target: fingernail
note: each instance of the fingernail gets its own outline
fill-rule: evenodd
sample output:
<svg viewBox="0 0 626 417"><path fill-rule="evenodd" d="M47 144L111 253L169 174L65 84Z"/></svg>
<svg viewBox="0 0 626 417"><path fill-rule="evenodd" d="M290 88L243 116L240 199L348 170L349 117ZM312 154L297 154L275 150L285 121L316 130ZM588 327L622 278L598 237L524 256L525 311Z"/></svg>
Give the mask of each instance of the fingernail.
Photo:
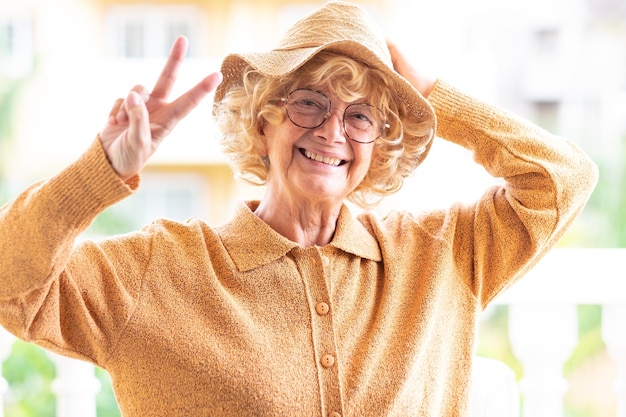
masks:
<svg viewBox="0 0 626 417"><path fill-rule="evenodd" d="M133 92L131 92L128 96L127 101L128 99L128 104L131 106L136 106L140 104L140 99L137 93Z"/></svg>

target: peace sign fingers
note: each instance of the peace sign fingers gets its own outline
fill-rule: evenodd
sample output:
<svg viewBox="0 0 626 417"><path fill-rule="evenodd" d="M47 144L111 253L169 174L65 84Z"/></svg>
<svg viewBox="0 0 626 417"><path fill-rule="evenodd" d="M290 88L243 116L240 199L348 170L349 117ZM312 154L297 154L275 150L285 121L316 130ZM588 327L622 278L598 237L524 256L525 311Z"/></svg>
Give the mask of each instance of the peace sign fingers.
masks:
<svg viewBox="0 0 626 417"><path fill-rule="evenodd" d="M174 43L169 56L151 92L142 86L135 86L125 99L118 99L111 110L108 121L99 136L104 150L113 168L122 178L127 179L139 172L164 139L182 118L186 116L212 91L222 82L222 74L218 72L212 73L172 102L166 101L176 81L180 66L187 52L188 44L186 37L178 37Z"/></svg>
<svg viewBox="0 0 626 417"><path fill-rule="evenodd" d="M175 41L170 51L168 58L149 97L164 101L169 95L174 85L177 78L179 68L185 58L188 48L188 40L184 37L180 36Z"/></svg>

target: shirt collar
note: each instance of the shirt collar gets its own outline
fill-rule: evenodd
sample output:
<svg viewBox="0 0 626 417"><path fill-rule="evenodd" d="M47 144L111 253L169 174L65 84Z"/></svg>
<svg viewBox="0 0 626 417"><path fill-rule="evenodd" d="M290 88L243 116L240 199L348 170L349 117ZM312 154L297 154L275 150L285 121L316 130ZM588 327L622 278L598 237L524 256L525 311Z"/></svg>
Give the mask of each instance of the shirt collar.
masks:
<svg viewBox="0 0 626 417"><path fill-rule="evenodd" d="M259 205L258 201L249 201L240 205L237 209L233 220L221 227L217 231L226 249L239 271L247 271L270 263L282 257L299 245L276 232L268 225L256 216L253 211ZM380 261L382 258L379 246L376 240L357 219L352 216L348 208L344 204L340 212L334 237L329 245L348 253L375 261Z"/></svg>

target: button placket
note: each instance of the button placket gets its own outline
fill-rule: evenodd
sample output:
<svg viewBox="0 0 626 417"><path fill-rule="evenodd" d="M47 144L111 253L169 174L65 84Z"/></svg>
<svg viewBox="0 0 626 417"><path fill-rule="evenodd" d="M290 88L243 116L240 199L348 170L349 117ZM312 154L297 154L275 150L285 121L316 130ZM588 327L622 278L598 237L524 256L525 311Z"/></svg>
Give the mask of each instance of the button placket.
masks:
<svg viewBox="0 0 626 417"><path fill-rule="evenodd" d="M322 265L323 275L326 281L327 276L330 275L330 257L320 252L321 261ZM328 314L330 310L330 307L328 303L320 300L316 305L315 310L320 316L324 316Z"/></svg>
<svg viewBox="0 0 626 417"><path fill-rule="evenodd" d="M313 347L317 364L320 387L325 416L332 412L343 412L342 392L339 378L338 355L335 338L329 291L326 276L330 271L331 259L323 254L320 248L299 249L297 258L303 278L312 315L311 319L313 342Z"/></svg>

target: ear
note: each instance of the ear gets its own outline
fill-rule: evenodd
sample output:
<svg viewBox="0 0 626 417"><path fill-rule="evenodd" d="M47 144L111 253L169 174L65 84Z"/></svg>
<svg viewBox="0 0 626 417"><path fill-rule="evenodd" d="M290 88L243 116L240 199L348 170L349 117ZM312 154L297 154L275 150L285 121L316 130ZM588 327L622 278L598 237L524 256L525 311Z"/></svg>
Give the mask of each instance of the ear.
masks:
<svg viewBox="0 0 626 417"><path fill-rule="evenodd" d="M268 155L268 151L267 142L266 144L267 137L264 135L259 135L257 141L258 141L256 146L257 150L261 156L266 156Z"/></svg>
<svg viewBox="0 0 626 417"><path fill-rule="evenodd" d="M259 151L261 155L267 155L268 151L267 150L267 137L265 133L265 129L267 125L267 122L263 119L262 123L259 124L258 131L259 135L258 133L259 146L258 144Z"/></svg>

